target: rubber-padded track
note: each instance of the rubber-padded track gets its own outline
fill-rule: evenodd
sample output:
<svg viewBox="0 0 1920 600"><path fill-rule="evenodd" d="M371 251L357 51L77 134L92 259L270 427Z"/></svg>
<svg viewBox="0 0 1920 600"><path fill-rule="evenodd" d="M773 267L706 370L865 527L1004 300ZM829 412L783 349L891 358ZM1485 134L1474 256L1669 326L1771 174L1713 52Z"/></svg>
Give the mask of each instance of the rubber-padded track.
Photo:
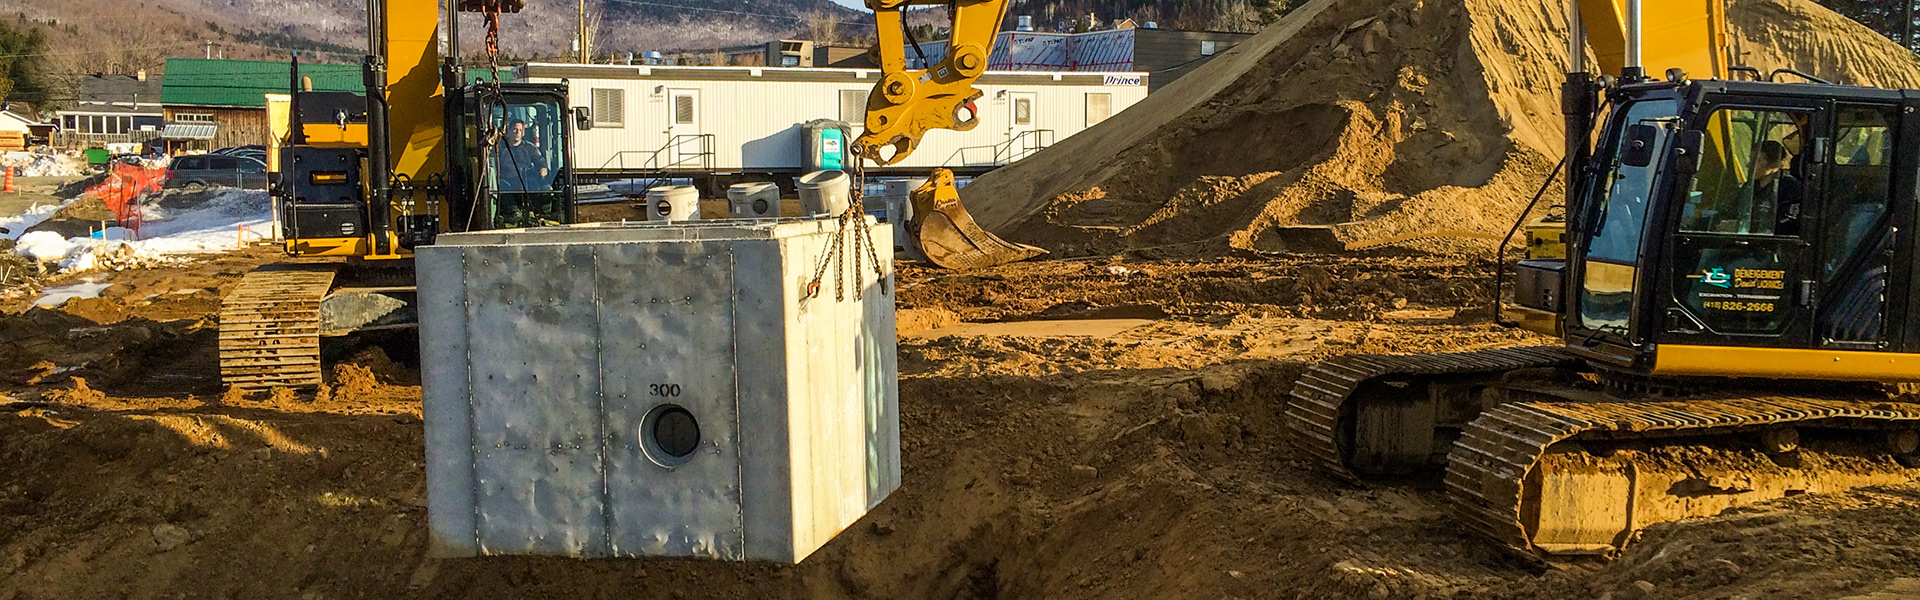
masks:
<svg viewBox="0 0 1920 600"><path fill-rule="evenodd" d="M1420 355L1360 355L1335 358L1316 365L1295 383L1285 417L1294 434L1294 443L1304 456L1310 457L1328 471L1351 482L1359 483L1359 478L1348 469L1340 450L1340 416L1358 388L1367 381L1394 375L1469 375L1574 364L1578 360L1559 346L1539 346L1494 349L1474 352Z"/></svg>
<svg viewBox="0 0 1920 600"><path fill-rule="evenodd" d="M1920 422L1920 404L1884 399L1829 399L1775 396L1580 403L1570 402L1511 402L1487 410L1469 424L1449 454L1445 484L1450 497L1470 527L1522 553L1545 557L1532 543L1522 524L1523 481L1551 445L1590 432L1677 432L1683 435L1716 435L1740 429L1785 424L1820 425L1823 420L1835 426L1860 427L1863 422Z"/></svg>

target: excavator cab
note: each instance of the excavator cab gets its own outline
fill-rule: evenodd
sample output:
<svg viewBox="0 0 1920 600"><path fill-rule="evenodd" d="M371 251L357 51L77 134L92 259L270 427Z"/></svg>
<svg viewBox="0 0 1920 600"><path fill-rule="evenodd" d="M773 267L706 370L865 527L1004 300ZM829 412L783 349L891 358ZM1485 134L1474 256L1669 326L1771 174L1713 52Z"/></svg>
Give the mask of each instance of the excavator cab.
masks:
<svg viewBox="0 0 1920 600"><path fill-rule="evenodd" d="M565 106L567 90L563 85L503 83L478 83L456 89L449 99L451 128L459 134L458 144L450 144L451 175L460 182L471 202L455 202L451 213L456 231L542 226L574 221L574 189L571 156L571 114Z"/></svg>
<svg viewBox="0 0 1920 600"><path fill-rule="evenodd" d="M1539 282L1515 295L1523 307L1556 317L1522 321L1553 324L1573 352L1588 360L1650 375L1893 381L1913 378L1920 313L1909 308L1914 291L1912 222L1916 204L1914 174L1920 167L1920 130L1912 120L1920 100L1900 91L1837 85L1731 81L1623 84L1608 94L1613 107L1589 160L1576 171L1569 212L1568 258L1523 260L1519 282Z"/></svg>

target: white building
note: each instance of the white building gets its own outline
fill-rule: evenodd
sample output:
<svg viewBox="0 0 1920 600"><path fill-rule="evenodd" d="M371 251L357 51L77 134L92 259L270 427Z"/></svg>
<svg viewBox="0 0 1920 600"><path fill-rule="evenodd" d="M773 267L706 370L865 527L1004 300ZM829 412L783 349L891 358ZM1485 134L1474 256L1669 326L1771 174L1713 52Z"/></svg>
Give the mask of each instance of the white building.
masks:
<svg viewBox="0 0 1920 600"><path fill-rule="evenodd" d="M59 132L54 144L61 147L76 149L107 143L141 142L159 136L164 120L161 105L161 77L148 77L144 70L132 75L88 75L81 78L78 87L79 97L74 106L54 112Z"/></svg>
<svg viewBox="0 0 1920 600"><path fill-rule="evenodd" d="M881 74L874 69L593 65L534 63L518 68L515 79L537 83L568 83L570 105L592 107L593 128L576 134L574 164L583 176L603 176L669 171L720 173L798 173L804 169L805 146L802 124L819 118L847 122L855 136L861 133L868 93ZM871 172L924 171L938 166L974 174L1011 162L1085 129L1136 103L1147 95L1147 77L1141 73L1101 73L987 72L975 84L985 95L976 102L981 124L969 132L936 130L926 134L917 150L902 163Z"/></svg>

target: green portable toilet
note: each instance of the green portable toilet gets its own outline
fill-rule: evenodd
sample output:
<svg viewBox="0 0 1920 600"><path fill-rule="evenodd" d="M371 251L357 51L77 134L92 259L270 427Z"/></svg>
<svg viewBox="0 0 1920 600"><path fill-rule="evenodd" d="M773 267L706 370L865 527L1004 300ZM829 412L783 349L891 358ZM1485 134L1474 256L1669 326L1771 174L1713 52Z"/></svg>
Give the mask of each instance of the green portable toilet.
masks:
<svg viewBox="0 0 1920 600"><path fill-rule="evenodd" d="M810 172L828 170L848 170L853 159L848 146L851 136L850 126L844 122L828 119L817 119L803 124L805 160L805 171Z"/></svg>

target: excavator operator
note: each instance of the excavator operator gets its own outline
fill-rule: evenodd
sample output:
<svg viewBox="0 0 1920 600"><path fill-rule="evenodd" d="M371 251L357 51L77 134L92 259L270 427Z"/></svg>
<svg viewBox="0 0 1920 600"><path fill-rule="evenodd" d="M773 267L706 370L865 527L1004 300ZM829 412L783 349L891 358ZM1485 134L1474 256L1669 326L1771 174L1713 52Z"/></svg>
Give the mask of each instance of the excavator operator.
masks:
<svg viewBox="0 0 1920 600"><path fill-rule="evenodd" d="M544 150L526 136L529 125L525 120L516 118L510 122L495 154L495 167L499 183L499 189L503 191L536 191L549 189L549 171Z"/></svg>
<svg viewBox="0 0 1920 600"><path fill-rule="evenodd" d="M1793 175L1789 169L1790 156L1785 145L1778 140L1767 140L1759 147L1752 184L1757 216L1763 224L1773 228L1765 232L1780 235L1797 235L1802 192L1799 179Z"/></svg>

